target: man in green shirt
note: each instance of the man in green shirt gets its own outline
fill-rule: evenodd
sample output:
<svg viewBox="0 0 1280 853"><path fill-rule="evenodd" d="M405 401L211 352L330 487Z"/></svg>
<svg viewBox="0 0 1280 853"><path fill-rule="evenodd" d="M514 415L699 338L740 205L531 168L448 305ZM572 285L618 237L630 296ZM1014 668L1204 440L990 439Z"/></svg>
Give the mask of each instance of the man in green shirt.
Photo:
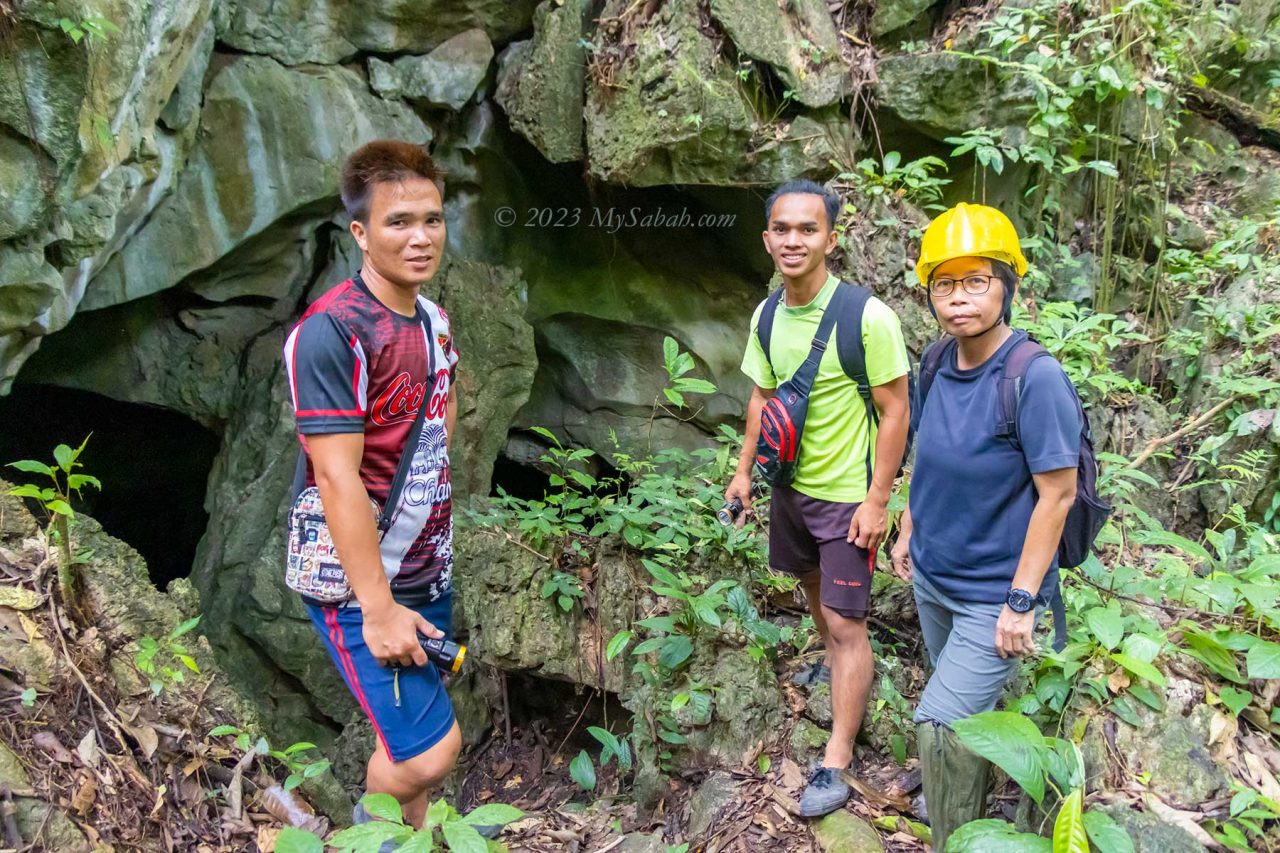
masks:
<svg viewBox="0 0 1280 853"><path fill-rule="evenodd" d="M800 802L803 816L816 817L842 807L851 790L839 775L852 761L852 744L863 718L874 670L866 623L874 558L887 529L887 503L906 443L909 416L908 359L897 315L883 303L873 297L866 303L862 323L866 367L880 425L870 423L856 384L842 369L835 345L826 349L813 385L793 483L772 490L769 543L771 569L798 576L828 654L824 665L811 668L811 680L831 680L833 726L821 766L815 769ZM777 305L768 354L763 351L757 330L764 302L756 309L741 369L755 382L748 408L744 443L736 474L726 492L726 501L735 498L750 509L750 481L764 404L806 359L825 308L840 282L826 270L825 259L836 246L835 218L840 204L834 193L810 181L792 181L781 186L767 201L764 243L783 279L784 297ZM872 482L867 482L866 458L873 448Z"/></svg>

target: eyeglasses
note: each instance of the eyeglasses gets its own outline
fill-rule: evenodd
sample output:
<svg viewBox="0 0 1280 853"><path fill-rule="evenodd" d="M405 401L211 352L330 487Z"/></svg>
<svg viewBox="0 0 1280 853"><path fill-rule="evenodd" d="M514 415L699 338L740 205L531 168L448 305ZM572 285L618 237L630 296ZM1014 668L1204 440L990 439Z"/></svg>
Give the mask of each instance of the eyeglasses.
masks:
<svg viewBox="0 0 1280 853"><path fill-rule="evenodd" d="M944 278L931 281L929 285L930 295L936 297L946 297L952 294L957 283L961 284L965 292L971 295L981 295L989 290L991 281L999 277L992 275L977 274L958 279L952 279Z"/></svg>

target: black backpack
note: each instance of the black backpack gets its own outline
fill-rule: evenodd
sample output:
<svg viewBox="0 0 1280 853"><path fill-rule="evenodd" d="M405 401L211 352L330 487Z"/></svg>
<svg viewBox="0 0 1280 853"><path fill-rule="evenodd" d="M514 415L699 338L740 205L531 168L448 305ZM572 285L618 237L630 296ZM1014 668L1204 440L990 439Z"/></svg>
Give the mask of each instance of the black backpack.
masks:
<svg viewBox="0 0 1280 853"><path fill-rule="evenodd" d="M867 370L862 335L862 320L866 304L873 294L865 287L841 281L825 309L808 358L766 404L762 411L760 439L757 446L756 469L770 485L787 485L793 477L812 385L834 323L837 354L843 371L856 385L865 407L869 423L878 426L879 416L873 398ZM780 286L765 301L759 318L756 332L764 355L771 365L770 344L776 311L786 289ZM874 442L869 440L865 464L868 488L872 481ZM913 413L902 458L904 462L910 454L917 420ZM915 403L915 375L908 371L909 399Z"/></svg>
<svg viewBox="0 0 1280 853"><path fill-rule="evenodd" d="M1093 549L1094 540L1110 515L1112 507L1097 494L1098 463L1093 445L1090 424L1076 392L1074 398L1082 423L1080 447L1077 469L1076 497L1066 519L1057 553L1059 568L1074 568L1084 563ZM1021 449L1017 428L1018 407L1026 375L1032 363L1040 357L1053 357L1046 349L1025 332L1015 331L1023 339L1014 343L1005 356L997 386L997 436L1006 438L1016 447ZM918 418L933 381L945 360L952 358L957 346L955 338L946 338L927 347L922 355L918 386L919 400L912 416ZM1059 590L1054 590L1049 603L1053 608L1056 632L1055 649L1065 644L1065 615Z"/></svg>

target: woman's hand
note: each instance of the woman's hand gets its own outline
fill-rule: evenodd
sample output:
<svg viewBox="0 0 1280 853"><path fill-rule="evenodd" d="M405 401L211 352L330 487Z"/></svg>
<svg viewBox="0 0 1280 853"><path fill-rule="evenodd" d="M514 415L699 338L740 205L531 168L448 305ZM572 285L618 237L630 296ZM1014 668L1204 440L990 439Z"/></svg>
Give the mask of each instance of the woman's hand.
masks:
<svg viewBox="0 0 1280 853"><path fill-rule="evenodd" d="M909 551L910 531L902 531L890 552L891 566L895 575L904 581L911 582L913 571Z"/></svg>
<svg viewBox="0 0 1280 853"><path fill-rule="evenodd" d="M1034 609L1024 613L1016 613L1006 604L1002 609L996 625L995 647L1001 658L1026 656L1036 651L1033 635L1035 620L1035 613Z"/></svg>

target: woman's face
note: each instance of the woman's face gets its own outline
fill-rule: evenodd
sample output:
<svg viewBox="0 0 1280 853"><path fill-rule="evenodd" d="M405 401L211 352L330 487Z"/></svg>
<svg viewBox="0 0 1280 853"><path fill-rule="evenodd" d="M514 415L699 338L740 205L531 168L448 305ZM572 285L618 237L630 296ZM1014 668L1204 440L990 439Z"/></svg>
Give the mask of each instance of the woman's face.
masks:
<svg viewBox="0 0 1280 853"><path fill-rule="evenodd" d="M950 260L936 267L930 279L929 296L938 319L945 333L958 338L976 336L992 328L1001 316L1004 302L1004 283L994 273L991 262L987 258L963 257ZM945 291L950 282L950 292L940 296L938 291ZM971 290L982 290L985 284L985 292L972 294Z"/></svg>

